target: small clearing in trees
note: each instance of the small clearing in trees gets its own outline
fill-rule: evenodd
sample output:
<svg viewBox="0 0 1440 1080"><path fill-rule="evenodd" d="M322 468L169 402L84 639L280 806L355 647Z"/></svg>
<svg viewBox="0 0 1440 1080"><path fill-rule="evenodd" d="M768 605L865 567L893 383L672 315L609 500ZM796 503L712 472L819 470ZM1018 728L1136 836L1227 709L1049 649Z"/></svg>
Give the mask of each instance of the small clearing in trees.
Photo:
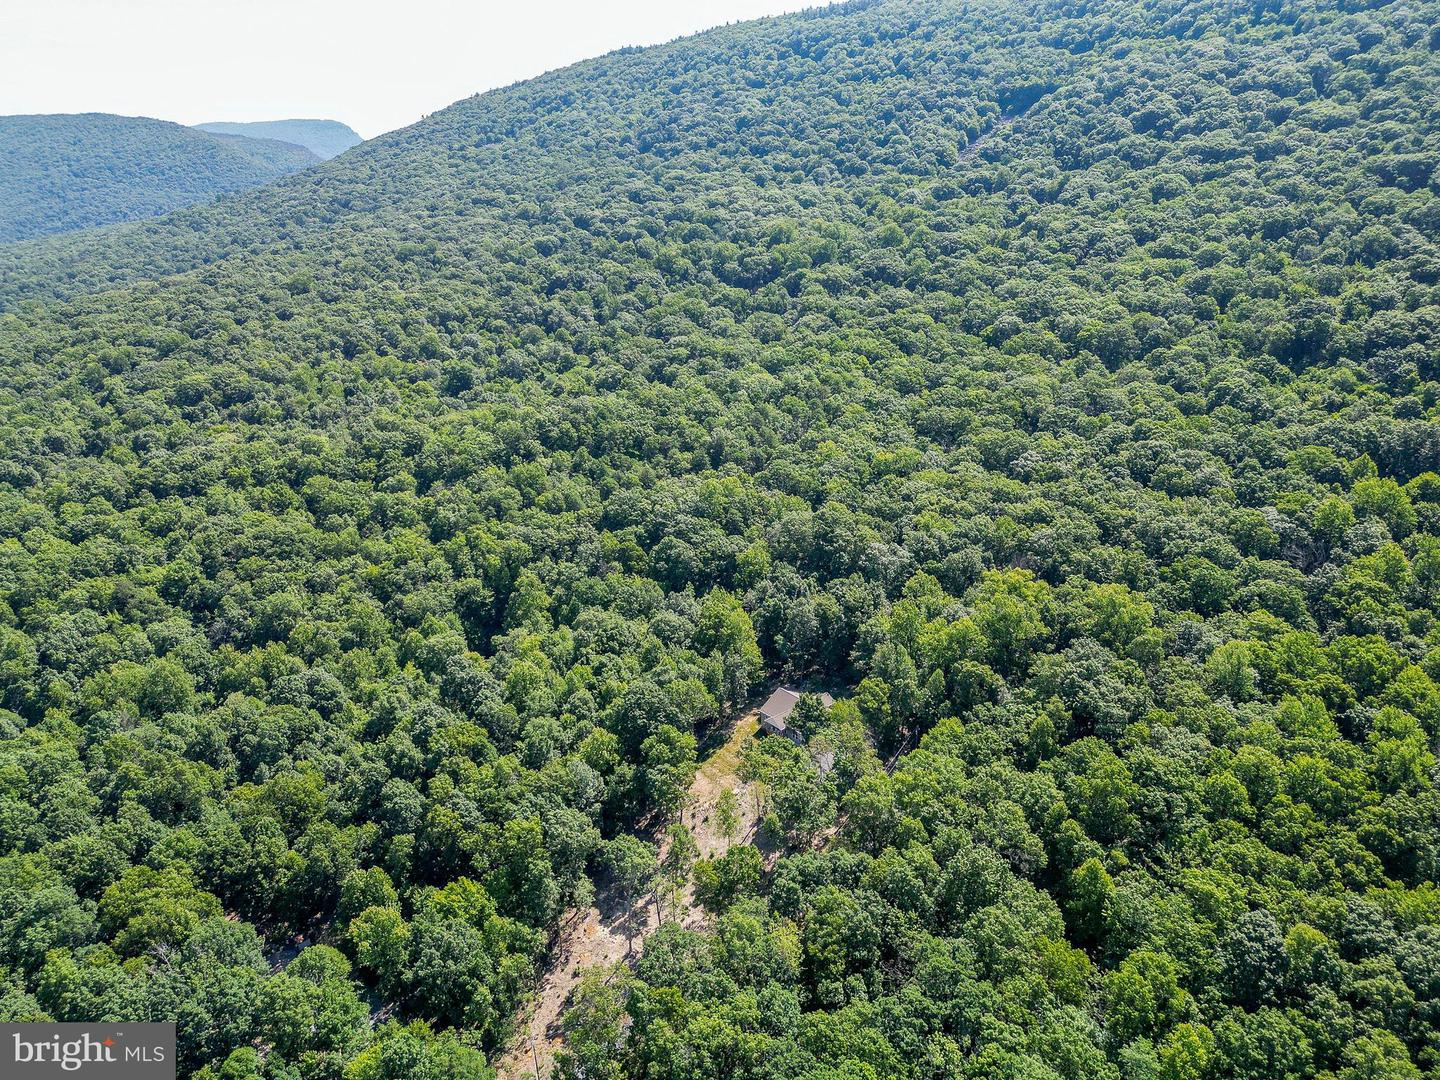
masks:
<svg viewBox="0 0 1440 1080"><path fill-rule="evenodd" d="M494 1063L501 1080L546 1080L562 1043L559 1018L585 970L633 961L643 949L643 941L658 925L653 897L648 894L627 909L618 891L602 883L591 908L569 912L562 923L548 969L543 973L537 994L505 1053ZM737 795L739 826L733 843L756 843L772 863L776 853L758 838L759 805L750 785L740 780L738 773L743 746L758 732L758 712L753 708L734 720L723 743L702 761L679 821L692 830L701 858L714 859L733 845L718 824L716 809L725 790ZM665 910L666 919L692 928L704 924L706 914L694 903L693 886L688 884L678 898L681 911ZM627 919L634 941L627 940Z"/></svg>

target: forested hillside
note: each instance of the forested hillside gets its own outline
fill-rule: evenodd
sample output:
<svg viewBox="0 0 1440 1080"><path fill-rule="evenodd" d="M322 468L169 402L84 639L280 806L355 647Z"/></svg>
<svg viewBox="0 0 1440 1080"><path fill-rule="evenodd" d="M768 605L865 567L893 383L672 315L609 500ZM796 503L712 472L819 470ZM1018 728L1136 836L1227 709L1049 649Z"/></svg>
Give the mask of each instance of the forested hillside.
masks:
<svg viewBox="0 0 1440 1080"><path fill-rule="evenodd" d="M828 712L806 699L795 715L808 743L751 743L742 770L764 799L762 836L692 870L707 919L637 941L635 967L582 983L567 1017L559 1073L568 1077L1255 1080L1440 1076L1440 425L1440 3L879 0L731 27L661 47L622 52L469 100L266 189L103 234L12 245L0 254L0 849L0 1015L179 1020L182 1073L218 1079L482 1077L514 1034L567 912L613 884L658 895L691 872L676 823L710 729L783 675L850 689Z"/></svg>
<svg viewBox="0 0 1440 1080"><path fill-rule="evenodd" d="M0 116L0 243L160 215L232 191L247 189L314 164L321 158L290 142L207 133L160 120L102 114Z"/></svg>
<svg viewBox="0 0 1440 1080"><path fill-rule="evenodd" d="M235 135L258 139L277 140L303 146L322 159L330 159L364 140L346 124L331 120L292 119L288 120L245 122L215 122L196 125L196 129L213 133Z"/></svg>

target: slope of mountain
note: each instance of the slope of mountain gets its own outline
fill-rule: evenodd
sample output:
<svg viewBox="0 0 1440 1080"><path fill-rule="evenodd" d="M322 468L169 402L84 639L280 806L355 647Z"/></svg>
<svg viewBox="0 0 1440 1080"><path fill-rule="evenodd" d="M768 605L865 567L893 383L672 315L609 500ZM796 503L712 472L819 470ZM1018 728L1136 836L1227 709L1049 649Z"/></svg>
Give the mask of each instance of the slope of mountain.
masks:
<svg viewBox="0 0 1440 1080"><path fill-rule="evenodd" d="M307 150L287 142L208 135L176 124L152 119L98 114L0 116L0 242L4 242L160 215L222 194L256 186L316 163L320 159Z"/></svg>
<svg viewBox="0 0 1440 1080"><path fill-rule="evenodd" d="M635 936L632 964L579 982L556 1037L559 1076L1121 1078L1420 1077L1440 1068L1440 423L1440 3L878 0L728 27L657 48L617 53L467 101L266 188L115 231L10 245L0 256L0 882L0 1008L10 1017L180 1019L181 1069L196 1076L483 1076L511 1042L566 926L607 918L606 941ZM838 702L801 701L788 739L739 740L747 831L703 823L733 846L698 865L683 827L698 760L732 717L783 678L827 686Z"/></svg>
<svg viewBox="0 0 1440 1080"><path fill-rule="evenodd" d="M277 140L303 146L322 159L332 158L363 141L360 136L345 124L331 120L293 119L289 120L250 122L215 122L196 125L199 130L220 134L238 135L253 138Z"/></svg>

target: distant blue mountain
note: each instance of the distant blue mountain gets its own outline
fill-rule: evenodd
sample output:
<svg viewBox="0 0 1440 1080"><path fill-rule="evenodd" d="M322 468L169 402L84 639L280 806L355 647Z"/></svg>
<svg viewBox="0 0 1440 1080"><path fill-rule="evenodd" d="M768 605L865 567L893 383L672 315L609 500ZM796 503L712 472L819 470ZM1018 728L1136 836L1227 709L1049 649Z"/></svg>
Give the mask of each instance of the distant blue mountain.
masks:
<svg viewBox="0 0 1440 1080"><path fill-rule="evenodd" d="M283 141L305 147L322 159L332 158L363 141L359 135L345 124L333 120L290 119L286 120L251 122L214 122L195 125L199 129L207 132Z"/></svg>

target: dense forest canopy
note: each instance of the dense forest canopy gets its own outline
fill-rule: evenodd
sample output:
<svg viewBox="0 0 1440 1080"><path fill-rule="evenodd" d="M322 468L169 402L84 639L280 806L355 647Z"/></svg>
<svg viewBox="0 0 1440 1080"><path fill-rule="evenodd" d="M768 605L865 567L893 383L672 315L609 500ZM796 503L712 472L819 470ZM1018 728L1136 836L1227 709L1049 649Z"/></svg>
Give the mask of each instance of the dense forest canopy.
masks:
<svg viewBox="0 0 1440 1080"><path fill-rule="evenodd" d="M705 732L783 674L851 688L832 709L796 708L806 745L767 738L745 753L777 858L743 844L693 869L705 925L651 933L632 969L581 983L566 1018L562 1076L1211 1080L1440 1076L1440 426L1440 2L879 0L729 27L654 49L624 51L476 98L266 188L153 222L0 249L0 986L5 1017L179 1019L182 1071L209 1080L484 1076L513 1033L565 913L610 879L637 890L661 872L652 843L678 816ZM308 946L284 964L270 952L300 933Z"/></svg>
<svg viewBox="0 0 1440 1080"><path fill-rule="evenodd" d="M321 157L295 142L230 134L212 134L161 120L105 114L0 115L0 243L156 216L226 193L250 188L315 164Z"/></svg>
<svg viewBox="0 0 1440 1080"><path fill-rule="evenodd" d="M333 120L294 119L290 120L239 122L214 122L195 125L197 129L213 133L235 135L258 139L277 140L302 146L322 159L329 159L360 143L362 138L347 125Z"/></svg>

